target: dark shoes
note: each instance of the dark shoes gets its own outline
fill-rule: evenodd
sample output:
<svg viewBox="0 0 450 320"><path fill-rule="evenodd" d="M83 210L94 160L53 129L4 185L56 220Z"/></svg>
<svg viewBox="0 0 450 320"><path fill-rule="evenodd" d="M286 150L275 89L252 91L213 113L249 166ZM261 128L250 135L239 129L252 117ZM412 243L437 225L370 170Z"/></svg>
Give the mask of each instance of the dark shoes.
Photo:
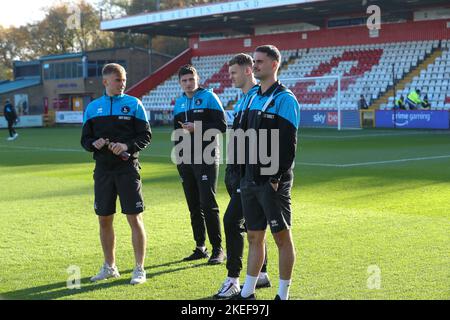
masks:
<svg viewBox="0 0 450 320"><path fill-rule="evenodd" d="M277 294L274 299L275 300L282 300L278 294ZM289 301L289 298L288 299Z"/></svg>
<svg viewBox="0 0 450 320"><path fill-rule="evenodd" d="M183 259L183 261L190 261L202 259L209 258L209 255L206 248L205 251L201 251L200 249L196 248L191 255Z"/></svg>
<svg viewBox="0 0 450 320"><path fill-rule="evenodd" d="M234 300L256 300L256 298L255 294L251 294L251 295L247 297L243 297L240 292L240 294L231 299Z"/></svg>
<svg viewBox="0 0 450 320"><path fill-rule="evenodd" d="M223 263L225 259L225 255L222 249L221 248L215 249L217 248L213 249L212 254L209 260L208 259L208 264L214 265Z"/></svg>
<svg viewBox="0 0 450 320"><path fill-rule="evenodd" d="M225 259L225 255L222 249L221 248L217 249L213 249L211 256L211 258L207 250L203 251L197 248L196 248L191 255L183 259L183 261L190 261L202 259L209 258L208 263L209 264L214 265L223 263Z"/></svg>

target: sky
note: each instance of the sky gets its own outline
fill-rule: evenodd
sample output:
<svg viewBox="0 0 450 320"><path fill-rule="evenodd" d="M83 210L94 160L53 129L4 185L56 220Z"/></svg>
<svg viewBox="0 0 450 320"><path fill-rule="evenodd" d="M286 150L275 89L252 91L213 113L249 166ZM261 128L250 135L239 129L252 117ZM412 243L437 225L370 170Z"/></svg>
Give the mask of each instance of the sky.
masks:
<svg viewBox="0 0 450 320"><path fill-rule="evenodd" d="M61 0L9 0L5 1L2 1L2 6L0 12L0 24L4 27L14 26L17 27L29 23L38 21L42 20L45 16L45 12L43 8L52 6L53 4L61 2ZM97 3L97 0L87 0L85 1L93 4ZM64 2L70 2L69 0Z"/></svg>

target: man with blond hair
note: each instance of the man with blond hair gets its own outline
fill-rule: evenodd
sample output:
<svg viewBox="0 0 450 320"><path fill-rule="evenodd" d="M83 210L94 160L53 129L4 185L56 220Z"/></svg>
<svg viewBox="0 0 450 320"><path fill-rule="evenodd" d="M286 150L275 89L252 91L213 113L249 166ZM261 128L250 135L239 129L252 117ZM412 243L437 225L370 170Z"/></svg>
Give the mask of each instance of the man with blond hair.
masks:
<svg viewBox="0 0 450 320"><path fill-rule="evenodd" d="M126 216L132 232L132 241L136 264L132 274L131 284L140 284L146 282L146 274L144 268L146 245L146 236L142 214L144 207L141 178L139 173L140 167L138 159L140 151L149 145L151 138L151 131L147 116L141 101L134 97L124 94L126 83L126 70L118 64L106 64L102 71L105 92L103 96L91 102L85 110L82 131L81 144L86 151L92 152L96 163L94 173L94 183L95 197L94 208L99 220L100 230L100 236L104 257L104 263L99 273L90 280L94 282L111 278L116 278L120 276L118 269L115 263L115 248L116 240L113 225L117 196L119 196L122 212Z"/></svg>

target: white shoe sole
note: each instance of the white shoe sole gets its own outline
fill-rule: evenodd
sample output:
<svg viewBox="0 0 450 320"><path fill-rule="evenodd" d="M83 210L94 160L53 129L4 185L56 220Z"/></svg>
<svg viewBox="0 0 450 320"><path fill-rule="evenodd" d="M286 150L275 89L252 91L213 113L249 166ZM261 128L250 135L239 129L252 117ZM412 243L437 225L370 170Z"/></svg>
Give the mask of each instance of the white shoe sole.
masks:
<svg viewBox="0 0 450 320"><path fill-rule="evenodd" d="M146 279L142 281L133 281L133 280L129 283L132 285L137 285L142 284L146 282Z"/></svg>
<svg viewBox="0 0 450 320"><path fill-rule="evenodd" d="M101 279L97 279L91 278L90 281L93 282L104 281L110 279L115 279L120 278L120 275L116 276L112 276L105 278Z"/></svg>

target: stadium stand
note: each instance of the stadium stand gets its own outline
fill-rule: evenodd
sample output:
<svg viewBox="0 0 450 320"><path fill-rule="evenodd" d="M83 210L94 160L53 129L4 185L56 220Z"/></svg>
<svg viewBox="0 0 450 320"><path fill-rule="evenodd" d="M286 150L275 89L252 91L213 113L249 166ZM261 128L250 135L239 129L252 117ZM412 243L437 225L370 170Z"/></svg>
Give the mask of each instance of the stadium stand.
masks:
<svg viewBox="0 0 450 320"><path fill-rule="evenodd" d="M449 41L442 41L442 49L439 41L414 41L379 44L344 46L291 50L282 50L283 60L282 67L279 75L280 79L294 79L284 81L287 86L295 93L304 109L319 109L335 108L337 101L337 80L333 79L315 80L308 81L295 79L309 77L320 77L339 74L342 78L341 87L341 105L344 110L353 110L358 108L358 101L361 94L365 96L369 105L375 106L377 99L381 98L393 87L394 82L398 83L413 71L420 71L420 77L415 77L413 82L404 87L403 94L406 96L411 87L421 87L425 82L429 85L424 87L424 91L428 93L432 106L443 106L447 98L443 92L448 92L448 75L450 67L450 56L448 50ZM204 87L211 88L217 93L225 106L230 107L239 97L239 90L233 88L229 79L227 62L233 55L194 56L191 61L197 68L202 78L201 82ZM142 98L146 108L152 110L171 110L174 98L181 93L176 74L175 74ZM436 53L440 55L434 64L430 64L426 70L419 69L429 57ZM437 80L444 80L439 87L435 86ZM394 97L389 97L389 102L392 106ZM383 104L380 108L385 109L387 104Z"/></svg>
<svg viewBox="0 0 450 320"><path fill-rule="evenodd" d="M219 97L225 106L229 105L232 102L236 101L240 94L240 90L232 87L231 80L229 79L227 62L231 59L233 55L217 55L213 56L193 57L191 63L195 65L198 70L201 77L202 86L208 88L212 88ZM176 73L171 78L166 81L150 92L149 95L143 97L144 106L148 109L157 110L171 110L174 102L174 97L180 96L181 92ZM282 51L284 64L288 63L288 60L297 56L297 50Z"/></svg>
<svg viewBox="0 0 450 320"><path fill-rule="evenodd" d="M450 110L450 96L449 98L450 86L449 82L450 80L450 53L449 49L450 45L450 40L442 40L440 48L435 47L436 50L434 54L430 56L428 63L425 63L423 67L416 70L416 74L404 79L399 85L397 90L396 100L403 94L405 98L412 89L420 89L422 98L427 94L431 105L431 109L438 110ZM381 104L380 109L391 109L394 104L394 96L390 95L386 104Z"/></svg>
<svg viewBox="0 0 450 320"><path fill-rule="evenodd" d="M127 93L143 99L145 107L155 115L170 115L175 98L181 94L175 69L188 62L194 64L199 71L202 87L214 89L228 110L239 97L240 92L232 87L228 77L227 62L234 53L245 52L250 53L258 46L271 43L281 49L284 58L279 77L296 95L303 111L323 111L332 118L337 109L374 121L376 112L392 108L394 104L394 96L402 94L406 97L411 89L420 88L423 96L427 94L433 110L450 110L449 64L450 12L448 1L440 0L427 1L421 0L410 1L407 6L402 0L383 1L383 10L391 14L382 16L380 27L374 29L369 27L371 20L365 10L361 11L361 1L349 0L344 7L341 2L308 0L304 1L285 0L253 3L247 2L244 11L239 1L231 1L226 6L220 3L178 10L176 15L169 12L140 14L101 22L101 30L117 32L133 32L154 35L184 36L189 39L189 48L161 69L155 71L135 86L128 89ZM369 110L358 112L360 96L368 102ZM341 79L340 96L337 81L337 76ZM327 120L327 125L337 122ZM256 23L264 20L264 24ZM354 12L354 16L347 13Z"/></svg>

